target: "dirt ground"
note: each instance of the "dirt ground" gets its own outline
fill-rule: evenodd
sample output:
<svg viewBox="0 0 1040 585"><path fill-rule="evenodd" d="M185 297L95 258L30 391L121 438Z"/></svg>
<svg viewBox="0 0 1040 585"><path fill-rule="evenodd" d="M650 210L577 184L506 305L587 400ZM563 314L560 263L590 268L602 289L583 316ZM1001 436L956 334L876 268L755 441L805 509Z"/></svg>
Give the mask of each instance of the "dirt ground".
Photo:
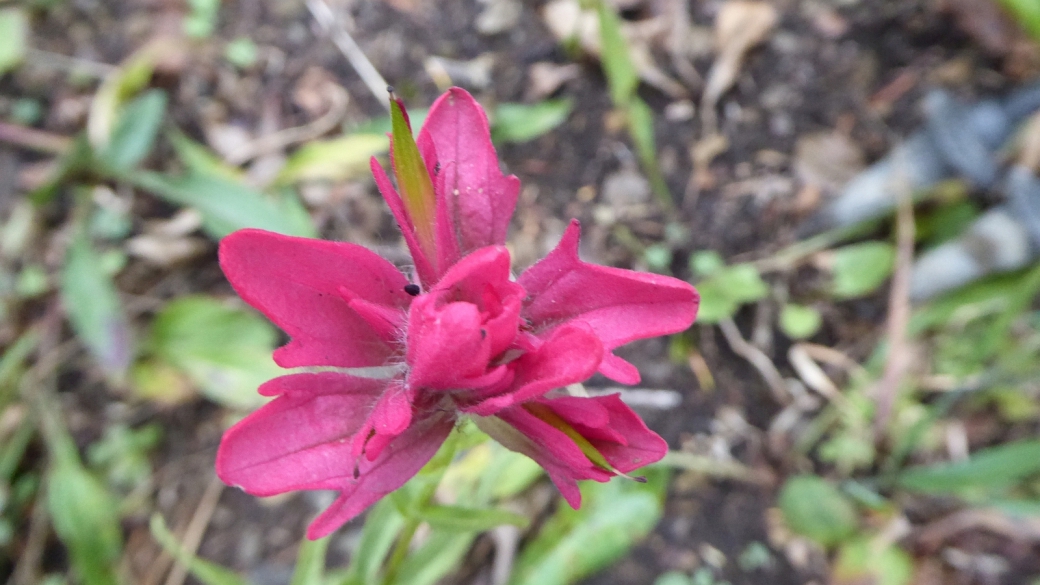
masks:
<svg viewBox="0 0 1040 585"><path fill-rule="evenodd" d="M720 130L730 144L695 177L691 150L704 135L700 114L683 115L686 103L644 83L638 92L654 111L658 155L669 187L679 203L674 213L662 213L647 193L606 193L606 179L637 167L630 141L613 120L607 83L596 58L563 48L542 21L542 2L526 1L514 28L491 36L477 33L472 23L485 7L476 0L340 2L352 20L348 28L369 58L411 107L425 107L441 92L423 66L427 55L467 61L490 54L490 83L467 87L485 104L529 101L530 69L535 63L578 64L577 73L550 95L574 99L575 110L560 128L530 142L498 147L503 165L522 180L523 190L510 241L521 267L553 246L571 216L583 221L583 257L592 262L645 269L639 249L617 235L618 222L643 246L661 241L670 223L688 227L671 265L678 277L690 277L686 259L694 251L715 250L728 259L761 258L794 241L798 226L821 202L804 191L795 171L796 147L803 136L834 130L849 135L871 162L920 125L919 99L930 87L949 87L965 99L1001 93L1031 73L1011 55L988 50L939 2L928 0L778 0L779 25L765 42L749 54L734 87L718 103ZM765 433L780 408L757 373L727 345L718 330L706 327L693 330L717 387L703 390L689 369L671 365L666 340L643 341L620 352L643 372L642 387L677 390L683 398L677 409L644 411L649 425L677 448L718 432L718 421L728 417L750 423L734 447L740 461L775 478L761 485L675 475L662 522L649 539L616 566L584 581L589 584L646 584L667 570L690 571L707 559L723 559L719 574L734 585L824 583L826 565L810 553L799 566L778 554L768 566L747 572L736 561L752 542L769 543L778 480L802 466L763 444ZM206 499L218 498L198 554L249 574L259 584L286 583L300 533L325 500L314 493L261 501L235 490L213 488L213 457L225 423L223 410L198 400L169 410L110 394L99 378L79 373L80 355L58 385L74 436L82 446L100 437L99 422L161 420L164 438L156 454L158 506L173 529L183 528ZM335 47L316 27L302 0L228 0L222 4L216 38L250 37L261 49L261 66L240 73L219 62L215 49L205 45L185 63L171 63L153 82L171 93L171 120L185 132L204 141L219 124L255 131L301 125L313 118L300 103L300 81L317 70L348 91L347 128L385 112ZM71 0L40 14L33 24L33 46L41 51L117 65L156 32L178 26L185 7L177 0ZM360 179L311 196L322 201L321 232L327 238L386 245L397 243L396 231L371 181ZM41 61L0 82L0 97L30 96L44 103L46 130L65 135L79 128L94 85L70 83L61 66ZM141 297L168 298L187 292L232 293L216 265L214 245L174 273L133 265L121 277L121 288ZM864 360L881 334L885 312L882 294L830 308L819 341ZM144 585L155 583L161 574L148 569L156 555L144 514L129 523L128 547ZM26 176L38 156L0 146L0 168L7 177ZM685 6L698 34L708 35L720 1L673 2ZM667 0L626 1L622 15L631 21L650 18L674 4ZM135 221L169 216L174 208L151 197L134 198ZM1040 567L1026 549L1006 555L1015 568L1000 582L1010 584ZM458 583L484 583L488 558L478 544ZM340 563L362 524L356 520L338 534L330 548L331 564ZM796 292L809 289L799 272L771 276L770 284ZM736 324L748 333L763 316L748 308L737 315ZM0 189L0 212L15 198L14 178ZM785 356L788 342L777 333L768 340L774 356ZM710 69L714 56L709 51L691 61L702 76ZM1006 554L1000 542L977 542L973 546ZM626 212L619 222L607 217L620 201ZM662 48L653 52L666 71L672 71ZM56 547L45 563L61 566L60 551ZM610 385L599 376L587 384L591 389ZM700 88L691 87L688 104L695 107ZM169 152L160 151L152 163L161 166ZM66 211L57 206L51 213L56 221Z"/></svg>

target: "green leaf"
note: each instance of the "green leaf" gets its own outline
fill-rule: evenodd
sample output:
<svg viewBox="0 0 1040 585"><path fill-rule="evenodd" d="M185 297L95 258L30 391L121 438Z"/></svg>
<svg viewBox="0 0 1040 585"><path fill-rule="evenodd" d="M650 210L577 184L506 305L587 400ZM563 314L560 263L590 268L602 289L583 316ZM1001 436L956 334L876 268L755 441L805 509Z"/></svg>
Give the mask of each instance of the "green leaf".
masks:
<svg viewBox="0 0 1040 585"><path fill-rule="evenodd" d="M166 93L156 88L145 92L127 104L119 114L117 123L107 144L99 154L101 160L117 172L125 172L139 164L151 151L166 111L167 99Z"/></svg>
<svg viewBox="0 0 1040 585"><path fill-rule="evenodd" d="M237 182L241 181L244 177L244 173L239 169L226 163L217 155L207 147L189 138L177 129L172 129L168 132L167 137L180 160L191 174L215 176Z"/></svg>
<svg viewBox="0 0 1040 585"><path fill-rule="evenodd" d="M122 551L122 537L116 502L99 481L84 468L74 456L56 458L48 476L47 491L47 504L55 531L70 553L73 568L85 585L118 585L117 567Z"/></svg>
<svg viewBox="0 0 1040 585"><path fill-rule="evenodd" d="M852 298L867 295L879 287L889 276L893 270L895 258L895 248L890 244L882 242L865 242L834 249L833 266L833 284L832 293L839 298Z"/></svg>
<svg viewBox="0 0 1040 585"><path fill-rule="evenodd" d="M324 581L324 576L326 560L326 554L330 538L326 537L314 541L304 538L301 542L297 554L296 565L289 585L322 585Z"/></svg>
<svg viewBox="0 0 1040 585"><path fill-rule="evenodd" d="M272 360L271 353L276 345L278 334L272 325L256 313L231 306L207 296L186 296L168 303L156 317L146 348L157 357L185 372L205 396L221 404L235 408L250 409L263 404L268 400L256 393L257 387L268 380L284 373Z"/></svg>
<svg viewBox="0 0 1040 585"><path fill-rule="evenodd" d="M232 571L215 563L198 558L183 548L172 533L167 528L161 515L157 513L151 517L149 527L152 535L165 551L182 563L186 565L193 576L205 585L249 585L248 581Z"/></svg>
<svg viewBox="0 0 1040 585"><path fill-rule="evenodd" d="M112 137L122 107L127 100L145 87L150 80L157 60L166 52L170 50L170 44L174 41L162 41L148 44L133 54L116 70L105 78L92 99L87 125L87 134L90 145L99 150L104 150Z"/></svg>
<svg viewBox="0 0 1040 585"><path fill-rule="evenodd" d="M183 23L185 34L190 37L197 38L205 38L211 36L216 28L220 5L220 0L188 0L188 5L190 9L190 13L186 16Z"/></svg>
<svg viewBox="0 0 1040 585"><path fill-rule="evenodd" d="M132 489L144 484L153 472L149 453L158 443L161 437L161 429L158 424L152 423L133 430L121 422L105 427L103 437L90 445L87 451L87 460L94 469L102 468L110 485Z"/></svg>
<svg viewBox="0 0 1040 585"><path fill-rule="evenodd" d="M520 493L528 488L544 474L544 469L527 456L509 450L496 443L492 443L490 447L493 454L492 462L482 475L479 491L488 491L491 497L501 500L510 498Z"/></svg>
<svg viewBox="0 0 1040 585"><path fill-rule="evenodd" d="M410 554L402 564L396 578L392 581L396 585L434 585L460 565L477 534L434 530L421 547Z"/></svg>
<svg viewBox="0 0 1040 585"><path fill-rule="evenodd" d="M713 250L707 250L694 253L690 256L689 263L690 270L702 278L709 277L721 270L725 268L725 262L719 253Z"/></svg>
<svg viewBox="0 0 1040 585"><path fill-rule="evenodd" d="M698 311L698 323L714 323L733 316L742 304L754 302L766 297L769 292L768 286L761 278L757 269L752 264L740 264L715 271L711 277L698 283L696 288L700 294L700 305Z"/></svg>
<svg viewBox="0 0 1040 585"><path fill-rule="evenodd" d="M713 278L730 298L741 304L755 302L766 297L769 291L768 285L762 280L757 269L752 264L737 264L722 271Z"/></svg>
<svg viewBox="0 0 1040 585"><path fill-rule="evenodd" d="M779 324L782 331L789 337L793 339L805 339L814 335L819 329L822 324L822 317L816 309L807 306L790 303L782 308L779 318Z"/></svg>
<svg viewBox="0 0 1040 585"><path fill-rule="evenodd" d="M638 73L631 59L628 45L622 34L620 19L608 2L600 0L597 4L602 52L601 56L604 72L607 79L613 103L619 107L626 107L634 94L639 82Z"/></svg>
<svg viewBox="0 0 1040 585"><path fill-rule="evenodd" d="M443 505L432 505L424 508L420 511L419 518L428 523L433 527L450 532L482 532L503 525L511 525L523 528L528 526L530 520L526 517L506 510L487 508L473 508L461 506Z"/></svg>
<svg viewBox="0 0 1040 585"><path fill-rule="evenodd" d="M895 482L902 488L926 493L974 496L1006 490L1028 477L1040 473L1040 440L1024 440L981 450L975 453L966 461L912 468L899 474Z"/></svg>
<svg viewBox="0 0 1040 585"><path fill-rule="evenodd" d="M436 258L434 229L435 223L435 197L431 176L419 152L405 111L399 100L391 96L390 104L391 108L393 169L401 199L415 230L420 246L429 258Z"/></svg>
<svg viewBox="0 0 1040 585"><path fill-rule="evenodd" d="M834 565L832 577L834 583L869 583L875 585L906 585L911 582L914 566L912 558L903 550L893 545L883 546L867 538L858 538L842 546Z"/></svg>
<svg viewBox="0 0 1040 585"><path fill-rule="evenodd" d="M654 129L653 114L648 105L642 100L634 96L630 101L627 108L628 128L642 166L648 177L655 194L666 209L671 209L673 205L673 199L657 160L656 145Z"/></svg>
<svg viewBox="0 0 1040 585"><path fill-rule="evenodd" d="M73 329L107 374L118 380L124 376L133 354L129 323L122 309L115 286L110 277L104 272L100 257L93 248L84 231L80 229L72 239L66 256L61 285L62 300Z"/></svg>
<svg viewBox="0 0 1040 585"><path fill-rule="evenodd" d="M515 585L563 585L574 582L614 562L651 531L661 517L663 496L669 474L663 467L647 468L648 483L642 484L619 478L604 484L584 481L581 486L583 501L581 509L575 511L563 503L519 556L510 584Z"/></svg>
<svg viewBox="0 0 1040 585"><path fill-rule="evenodd" d="M367 174L370 157L387 152L389 144L385 135L375 134L352 134L335 139L310 142L295 151L289 158L276 179L278 183L288 183L319 180L340 181Z"/></svg>
<svg viewBox="0 0 1040 585"><path fill-rule="evenodd" d="M809 538L824 546L831 546L851 536L857 530L858 518L854 507L838 489L823 479L813 475L801 475L789 478L780 492L778 501L786 523L793 531Z"/></svg>
<svg viewBox="0 0 1040 585"><path fill-rule="evenodd" d="M239 182L215 175L201 174L191 174L181 177L170 177L147 171L139 171L130 174L125 178L137 187L151 192L173 203L197 208L206 221L205 227L212 237L218 239L238 229L252 227L294 236L316 237L316 231L309 221L303 221L304 212L295 196L278 200L264 195Z"/></svg>
<svg viewBox="0 0 1040 585"><path fill-rule="evenodd" d="M7 8L0 11L0 75L9 72L22 62L27 48L30 30L27 16L22 8Z"/></svg>
<svg viewBox="0 0 1040 585"><path fill-rule="evenodd" d="M1040 42L1040 4L1034 0L1000 0L1001 4L1010 12L1014 15L1018 23L1032 36L1035 41Z"/></svg>
<svg viewBox="0 0 1040 585"><path fill-rule="evenodd" d="M239 69L247 69L256 64L258 57L258 49L255 43L249 37L237 37L228 43L225 47L224 57L227 61Z"/></svg>
<svg viewBox="0 0 1040 585"><path fill-rule="evenodd" d="M532 140L547 133L562 124L570 114L573 108L573 101L570 97L545 100L534 104L508 103L498 104L494 111L492 133L492 137L495 142L524 142Z"/></svg>
<svg viewBox="0 0 1040 585"><path fill-rule="evenodd" d="M923 214L915 214L915 239L925 248L930 248L960 236L979 217L979 209L973 201L962 200L940 207L931 213Z"/></svg>
<svg viewBox="0 0 1040 585"><path fill-rule="evenodd" d="M340 585L366 585L377 582L377 578L384 561L405 523L404 515L400 514L390 498L384 498L368 511L358 546L351 558L349 570Z"/></svg>

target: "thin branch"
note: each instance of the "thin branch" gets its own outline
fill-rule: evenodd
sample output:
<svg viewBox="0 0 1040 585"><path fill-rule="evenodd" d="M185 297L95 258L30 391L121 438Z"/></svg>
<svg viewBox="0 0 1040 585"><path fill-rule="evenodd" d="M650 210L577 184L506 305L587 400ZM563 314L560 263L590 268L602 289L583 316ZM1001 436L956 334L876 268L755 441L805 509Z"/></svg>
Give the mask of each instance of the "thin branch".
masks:
<svg viewBox="0 0 1040 585"><path fill-rule="evenodd" d="M782 405L790 402L791 397L783 378L770 358L763 352L746 341L735 324L730 317L719 321L719 326L731 348L734 352L749 362L759 373L767 384L775 400Z"/></svg>
<svg viewBox="0 0 1040 585"><path fill-rule="evenodd" d="M117 66L78 57L74 57L30 47L26 51L26 60L34 65L48 67L75 74L86 75L102 79L118 70Z"/></svg>
<svg viewBox="0 0 1040 585"><path fill-rule="evenodd" d="M303 142L319 137L331 130L340 122L345 114L349 100L349 95L336 85L336 90L331 95L332 102L328 111L320 117L304 125L285 129L262 136L243 145L225 157L227 163L237 166L257 157L274 152L296 143Z"/></svg>
<svg viewBox="0 0 1040 585"><path fill-rule="evenodd" d="M328 34L364 82L373 96L389 110L390 106L387 97L388 84L364 53L347 31L338 23L332 10L324 0L307 0L306 4L313 17L326 34Z"/></svg>
<svg viewBox="0 0 1040 585"><path fill-rule="evenodd" d="M23 148L49 154L61 155L68 151L74 141L70 138L34 128L4 122L0 122L0 141Z"/></svg>
<svg viewBox="0 0 1040 585"><path fill-rule="evenodd" d="M906 190L900 189L896 222L897 240L897 252L889 299L889 312L886 325L889 348L886 364L882 377L873 390L877 405L874 427L876 441L881 439L888 425L901 383L910 364L906 334L906 330L910 315L910 286L915 230L912 201Z"/></svg>

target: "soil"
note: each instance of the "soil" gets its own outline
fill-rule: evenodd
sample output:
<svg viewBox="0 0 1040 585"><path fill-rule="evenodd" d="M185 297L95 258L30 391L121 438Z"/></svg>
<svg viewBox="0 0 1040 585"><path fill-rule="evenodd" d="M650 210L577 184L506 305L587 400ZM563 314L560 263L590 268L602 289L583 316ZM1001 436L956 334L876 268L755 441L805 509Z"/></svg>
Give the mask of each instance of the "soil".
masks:
<svg viewBox="0 0 1040 585"><path fill-rule="evenodd" d="M932 0L844 0L840 2L777 0L780 22L766 42L748 56L735 86L718 104L720 127L730 146L707 166L707 184L691 189L691 148L704 136L699 115L671 121L662 114L675 100L644 83L639 93L655 113L656 145L668 185L680 205L667 215L647 198L621 221L641 246L660 242L671 223L688 228L672 263L677 276L690 277L685 261L694 251L715 250L730 260L763 257L795 240L796 227L819 202L804 203L793 165L798 138L840 128L874 161L919 125L918 100L925 90L944 83L966 98L997 93L1020 81L1006 71L1007 60L987 52ZM475 0L344 2L353 21L349 28L365 53L411 107L426 107L440 92L422 65L428 55L465 60L493 54L492 84L468 88L485 104L525 101L530 66L537 62L580 63L580 73L552 95L574 99L575 111L559 129L532 141L498 148L503 165L522 180L523 190L511 240L519 264L529 263L554 245L570 216L583 221L583 257L592 262L645 269L640 252L604 219L603 179L635 161L627 136L614 127L608 87L596 59L566 51L542 23L540 2L526 2L514 29L490 37L476 33L472 24L483 6ZM240 74L222 61L215 43L203 43L187 65L160 72L154 81L172 93L171 121L200 141L213 120L256 131L273 119L279 127L297 126L312 119L293 98L296 85L309 69L320 68L350 93L347 126L385 113L332 43L319 33L302 0L229 0L221 5L217 39L248 35L262 48L264 66ZM584 581L588 584L646 584L667 570L689 571L713 558L721 567L717 573L734 585L825 583L826 564L811 554L797 567L779 551L765 568L745 572L736 561L752 542L769 545L777 481L758 486L732 481L706 481L678 474L669 493L664 520L649 539L616 566ZM723 413L748 421L750 428L734 447L742 462L781 478L805 465L760 444L779 407L757 373L731 350L716 328L693 330L717 387L703 390L689 369L669 363L667 341L652 340L631 345L621 353L643 371L642 387L675 389L684 399L677 409L645 412L649 424L677 448L718 432L715 423ZM155 456L158 507L174 530L186 526L208 486L226 412L201 401L165 410L115 395L89 375L64 377L60 389L77 440L84 445L99 437L102 422L160 420L164 438ZM232 489L224 489L199 549L200 555L249 574L259 583L285 583L300 533L325 499L314 493L262 501ZM157 31L177 26L184 6L171 0L71 0L33 17L34 48L116 65ZM41 65L23 70L0 84L3 107L21 95L40 99L48 116L41 126L60 135L78 130L94 84L74 85L62 71ZM396 242L391 220L370 181L363 179L330 195L348 208L318 212L325 237L383 244ZM212 245L204 256L172 273L131 267L124 289L164 299L185 292L232 293L217 269ZM884 309L881 296L841 305L826 314L822 341L864 359L879 336ZM157 583L146 515L127 522L133 568L144 583ZM136 222L169 216L173 208L141 194L134 199ZM341 564L361 525L355 520L332 541L330 561ZM710 29L720 1L689 1L692 24ZM22 172L40 157L4 147L0 155L6 166ZM769 276L771 285L796 292L813 289L797 272ZM649 16L667 1L627 2L626 18ZM786 343L780 333L770 334L771 354L785 373ZM752 307L739 313L736 322L747 338L761 316ZM693 61L702 76L712 67L712 53ZM0 212L13 201L13 188L0 192ZM1001 583L1020 583L1021 573L1012 570ZM161 151L152 164L162 169L167 152ZM1012 569L1035 569L1024 557ZM608 380L595 378L588 387L607 387ZM979 545L999 552L1002 542ZM46 562L60 567L60 556Z"/></svg>

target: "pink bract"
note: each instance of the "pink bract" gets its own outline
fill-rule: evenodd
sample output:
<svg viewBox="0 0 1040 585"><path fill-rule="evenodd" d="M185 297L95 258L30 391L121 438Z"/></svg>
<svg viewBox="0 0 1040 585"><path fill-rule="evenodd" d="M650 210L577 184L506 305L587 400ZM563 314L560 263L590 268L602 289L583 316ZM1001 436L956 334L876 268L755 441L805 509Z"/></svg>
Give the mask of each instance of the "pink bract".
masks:
<svg viewBox="0 0 1040 585"><path fill-rule="evenodd" d="M415 262L417 283L388 261L358 245L285 236L253 229L237 231L220 242L220 265L237 293L289 334L291 341L274 353L282 367L327 367L332 371L292 373L267 382L258 391L275 399L227 430L217 454L217 473L224 481L257 496L316 489L339 491L339 497L308 529L310 539L327 535L412 477L430 459L461 417L472 416L479 426L509 448L528 455L544 467L571 506L579 505L578 479L604 481L662 458L668 445L615 395L592 398L568 396L558 390L599 373L625 384L639 382L637 369L612 353L615 348L635 340L682 331L694 321L699 298L691 285L673 278L583 263L578 256L580 226L572 220L557 248L514 280L505 239L519 186L517 178L501 174L483 111L468 93L456 87L436 101L416 142L437 196L435 259L426 257L419 245L412 217L380 165L373 159L375 180L398 222ZM391 373L384 379L358 378L343 368L381 367Z"/></svg>

